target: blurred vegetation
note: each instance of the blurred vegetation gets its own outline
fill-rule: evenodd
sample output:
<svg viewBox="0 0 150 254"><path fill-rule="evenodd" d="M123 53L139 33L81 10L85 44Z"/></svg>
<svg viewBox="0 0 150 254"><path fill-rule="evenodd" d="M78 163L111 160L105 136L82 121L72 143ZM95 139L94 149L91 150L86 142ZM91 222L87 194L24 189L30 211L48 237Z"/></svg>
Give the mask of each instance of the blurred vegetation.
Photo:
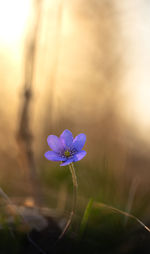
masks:
<svg viewBox="0 0 150 254"><path fill-rule="evenodd" d="M98 202L102 202L133 214L149 225L150 199L150 159L149 154L150 142L139 123L137 127L137 122L142 124L142 116L127 119L126 106L128 98L122 87L126 74L127 64L125 54L126 42L122 32L122 22L117 1L96 0L58 1L30 1L30 8L23 34L15 46L0 46L1 59L0 64L0 77L1 81L0 92L0 143L0 185L12 200L18 205L24 205L28 198L33 198L35 205L50 208L58 219L67 217L71 209L72 193L72 181L68 167L59 167L59 163L47 161L44 157L44 152L49 149L46 140L49 134L59 135L65 128L69 129L76 135L82 132L88 136L85 148L87 155L82 162L76 162L76 170L79 184L78 195L77 213L75 217L75 221L68 235L62 241L62 245L74 246L74 253L79 250L88 253L111 253L128 253L118 248L127 242L130 235L135 234L138 240L142 238L140 234L138 239L138 230L142 230L140 225L131 219L105 208L97 209L93 207L90 212L82 239L72 239L72 234L78 232L88 201L92 199ZM0 219L3 229L0 233L0 249L3 254L8 241L13 244L13 253L18 253L25 239L21 232L17 236L20 240L14 242L7 226L7 213L0 207L1 214ZM126 16L127 9L122 6L120 10ZM8 247L7 254L12 249Z"/></svg>

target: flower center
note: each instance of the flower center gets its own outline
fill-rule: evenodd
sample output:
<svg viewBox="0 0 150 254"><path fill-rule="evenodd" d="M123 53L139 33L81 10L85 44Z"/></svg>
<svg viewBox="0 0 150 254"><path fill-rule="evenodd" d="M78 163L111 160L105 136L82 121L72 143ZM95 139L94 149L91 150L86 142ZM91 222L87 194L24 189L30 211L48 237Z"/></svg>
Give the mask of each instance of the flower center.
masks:
<svg viewBox="0 0 150 254"><path fill-rule="evenodd" d="M70 151L68 150L67 149L64 153L65 156L68 157L71 155Z"/></svg>

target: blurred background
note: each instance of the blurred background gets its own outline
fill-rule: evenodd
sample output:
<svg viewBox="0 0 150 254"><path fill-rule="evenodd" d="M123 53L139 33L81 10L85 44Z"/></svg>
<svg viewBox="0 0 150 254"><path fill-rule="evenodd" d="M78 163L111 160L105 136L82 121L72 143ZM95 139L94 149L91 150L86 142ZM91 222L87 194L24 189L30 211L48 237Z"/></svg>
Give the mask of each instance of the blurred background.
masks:
<svg viewBox="0 0 150 254"><path fill-rule="evenodd" d="M46 139L49 134L60 135L65 128L70 129L75 136L80 133L84 133L88 136L85 148L87 155L81 162L76 163L76 168L79 184L78 208L83 212L89 198L114 206L135 214L146 222L150 211L150 136L150 77L149 73L150 59L150 1L136 0L132 1L102 0L0 0L0 7L0 159L0 185L9 196L22 203L27 199L37 200L45 206L58 210L63 213L70 205L72 185L70 173L67 167L59 168L59 163L47 161L44 157L44 152L49 150Z"/></svg>

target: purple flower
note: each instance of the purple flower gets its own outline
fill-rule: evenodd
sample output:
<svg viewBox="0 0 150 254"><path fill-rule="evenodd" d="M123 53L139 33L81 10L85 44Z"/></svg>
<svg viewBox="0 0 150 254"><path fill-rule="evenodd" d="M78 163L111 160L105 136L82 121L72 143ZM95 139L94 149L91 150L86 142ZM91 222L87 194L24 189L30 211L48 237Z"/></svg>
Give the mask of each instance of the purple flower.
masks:
<svg viewBox="0 0 150 254"><path fill-rule="evenodd" d="M69 164L72 162L78 161L82 159L86 154L86 151L82 150L86 140L86 135L84 133L77 135L74 139L72 134L68 129L64 130L62 134L58 137L54 135L49 135L47 139L48 144L52 150L53 151L48 151L45 153L45 157L49 160L54 161L60 161L64 162L60 164L60 166L64 166Z"/></svg>

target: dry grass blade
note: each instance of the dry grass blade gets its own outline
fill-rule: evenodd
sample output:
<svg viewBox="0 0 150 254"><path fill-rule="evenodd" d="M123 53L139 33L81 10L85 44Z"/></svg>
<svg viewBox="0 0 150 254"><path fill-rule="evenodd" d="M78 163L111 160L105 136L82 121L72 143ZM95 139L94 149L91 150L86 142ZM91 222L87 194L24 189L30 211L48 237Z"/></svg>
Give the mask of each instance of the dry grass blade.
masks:
<svg viewBox="0 0 150 254"><path fill-rule="evenodd" d="M131 218L138 222L141 226L145 228L147 232L148 231L150 234L150 228L147 226L139 219L135 216L131 214L121 210L112 206L108 205L104 203L99 202L95 202L93 203L94 207L99 208L103 207L107 209L109 209L117 213L119 213L123 215Z"/></svg>

